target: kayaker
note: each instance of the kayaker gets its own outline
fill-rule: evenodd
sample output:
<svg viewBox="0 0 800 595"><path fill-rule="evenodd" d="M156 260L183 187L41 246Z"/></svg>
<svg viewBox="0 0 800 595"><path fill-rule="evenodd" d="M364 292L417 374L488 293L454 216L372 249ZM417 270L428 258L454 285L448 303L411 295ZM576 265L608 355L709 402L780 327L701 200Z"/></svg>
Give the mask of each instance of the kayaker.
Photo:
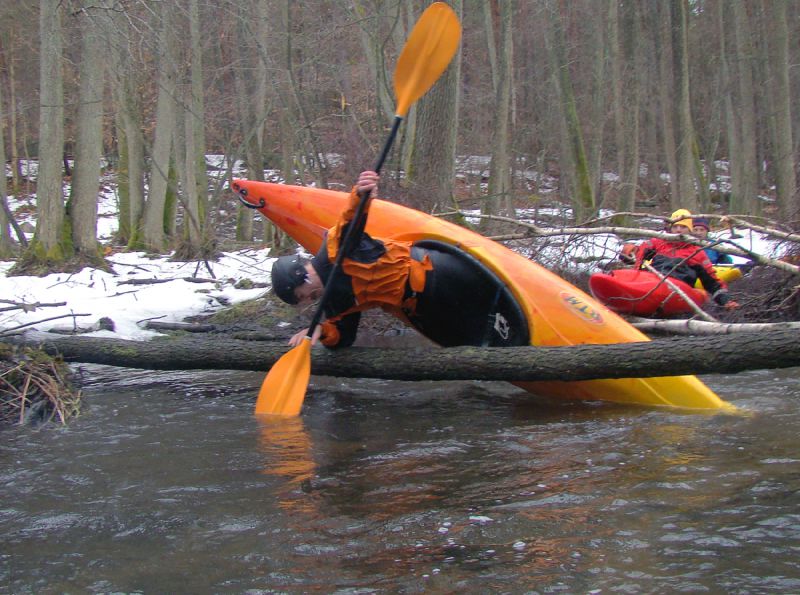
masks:
<svg viewBox="0 0 800 595"><path fill-rule="evenodd" d="M670 241L657 238L652 238L637 246L635 261L636 268L641 267L644 261L651 260L650 265L662 275L677 279L692 287L699 278L703 287L712 297L717 304L728 310L738 309L739 304L731 298L724 281L720 280L716 274L712 264L702 247L680 240ZM693 227L691 212L685 209L680 209L672 213L667 229L669 233L691 235Z"/></svg>
<svg viewBox="0 0 800 595"><path fill-rule="evenodd" d="M503 346L529 344L528 336L503 327L500 315L495 312L496 294L475 286L475 277L456 256L437 250L414 246L409 242L374 238L362 230L359 240L344 259L324 308L325 319L315 330L311 343L320 342L327 347L336 348L351 346L355 340L362 311L379 307L407 321L429 338L443 345L480 345ZM317 254L311 260L298 255L284 256L277 259L272 268L273 291L283 302L306 306L320 298L333 267L336 256L357 208L360 193L369 192L371 201L376 195L379 176L373 170L361 173L350 195L348 206L335 225L329 229ZM307 329L295 334L288 342L295 347L307 336ZM487 314L494 316L495 324L487 325Z"/></svg>
<svg viewBox="0 0 800 595"><path fill-rule="evenodd" d="M692 221L693 225L692 232L696 238L707 240L710 229L709 219L701 217L693 217ZM713 265L720 264L733 264L733 260L731 256L720 252L713 247L705 247L704 251Z"/></svg>

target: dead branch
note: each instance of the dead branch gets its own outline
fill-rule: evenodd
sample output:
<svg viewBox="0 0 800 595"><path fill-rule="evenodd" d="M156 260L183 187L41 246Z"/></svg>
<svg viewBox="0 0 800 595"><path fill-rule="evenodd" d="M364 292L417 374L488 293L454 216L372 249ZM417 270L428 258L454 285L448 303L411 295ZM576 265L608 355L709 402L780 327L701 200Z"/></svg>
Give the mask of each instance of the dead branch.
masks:
<svg viewBox="0 0 800 595"><path fill-rule="evenodd" d="M177 280L182 280L193 283L216 283L216 281L212 279L193 277L173 277L175 278L160 279L156 278L144 279L130 279L121 281L117 284L119 285L125 284L138 285L159 284Z"/></svg>
<svg viewBox="0 0 800 595"><path fill-rule="evenodd" d="M146 322L146 329L159 330L182 331L196 333L202 333L211 332L217 329L217 325L211 324L172 322L160 322L153 320Z"/></svg>
<svg viewBox="0 0 800 595"><path fill-rule="evenodd" d="M63 363L57 364L48 358L43 360L41 354L37 357L24 357L23 361L16 361L15 357L0 359L0 424L15 423L22 424L28 421L48 421L57 417L60 423L65 423L67 419L79 411L81 396L80 391L74 391L65 375L68 371Z"/></svg>
<svg viewBox="0 0 800 595"><path fill-rule="evenodd" d="M37 308L52 307L56 307L65 306L67 302L47 303L36 302L31 304L22 302L16 302L9 300L0 299L0 303L11 304L11 306L0 308L0 312L10 311L20 309L26 312L34 312Z"/></svg>
<svg viewBox="0 0 800 595"><path fill-rule="evenodd" d="M531 223L523 222L508 217L470 213L462 211L456 211L452 213L465 217L474 217L503 222L527 229L526 233L512 234L491 237L496 241L501 241L542 237L578 235L615 235L628 238L658 238L670 241L677 241L694 244L700 247L714 246L720 252L732 255L748 258L759 264L770 266L800 276L800 267L781 260L758 254L748 250L731 240L713 241L702 240L687 234L676 234L645 229L613 226L597 227L578 227L544 228ZM790 234L794 237L798 234Z"/></svg>
<svg viewBox="0 0 800 595"><path fill-rule="evenodd" d="M36 325L41 323L63 318L91 316L93 314L85 313L76 314L71 313L58 316L51 317L28 323L5 329L0 329L0 337L11 335L14 331L18 331L20 329Z"/></svg>

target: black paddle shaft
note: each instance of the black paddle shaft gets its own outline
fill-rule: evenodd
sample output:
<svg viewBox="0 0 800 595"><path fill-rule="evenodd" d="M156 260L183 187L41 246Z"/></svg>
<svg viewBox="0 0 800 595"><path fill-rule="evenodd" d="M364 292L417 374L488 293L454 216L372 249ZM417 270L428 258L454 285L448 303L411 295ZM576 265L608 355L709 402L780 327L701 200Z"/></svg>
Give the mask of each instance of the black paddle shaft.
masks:
<svg viewBox="0 0 800 595"><path fill-rule="evenodd" d="M335 276L339 273L343 259L352 249L366 226L366 217L365 209L370 197L370 192L361 193L359 203L344 238L341 243L335 260L316 311L308 328L307 337L312 337L316 326L320 323L324 308L330 297L334 283ZM396 114L392 128L374 168L375 173L379 173L387 157L391 147L396 137L403 118Z"/></svg>

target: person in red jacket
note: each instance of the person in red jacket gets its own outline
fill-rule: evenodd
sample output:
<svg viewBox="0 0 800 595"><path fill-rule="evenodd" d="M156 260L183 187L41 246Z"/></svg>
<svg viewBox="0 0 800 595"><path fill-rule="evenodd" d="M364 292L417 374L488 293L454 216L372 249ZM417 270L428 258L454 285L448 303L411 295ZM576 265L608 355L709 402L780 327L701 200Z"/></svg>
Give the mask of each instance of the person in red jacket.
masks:
<svg viewBox="0 0 800 595"><path fill-rule="evenodd" d="M727 290L727 285L717 277L712 264L703 248L694 244L680 240L665 240L658 238L652 238L637 246L635 264L638 269L644 261L649 260L652 267L663 275L680 280L692 287L699 278L703 287L712 297L717 304L729 310L736 309L740 305L733 300ZM685 209L679 209L673 213L667 231L676 234L692 235L693 224L691 213Z"/></svg>

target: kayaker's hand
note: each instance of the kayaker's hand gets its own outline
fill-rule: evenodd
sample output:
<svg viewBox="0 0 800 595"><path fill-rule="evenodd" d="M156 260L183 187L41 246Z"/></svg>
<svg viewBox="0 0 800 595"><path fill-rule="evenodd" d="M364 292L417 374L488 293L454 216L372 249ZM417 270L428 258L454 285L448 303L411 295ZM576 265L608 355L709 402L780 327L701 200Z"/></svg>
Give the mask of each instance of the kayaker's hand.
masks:
<svg viewBox="0 0 800 595"><path fill-rule="evenodd" d="M301 343L304 340L308 333L308 329L307 328L301 331L300 331L291 337L288 343L290 346L295 347ZM315 345L318 341L322 330L320 325L317 326L312 336L312 345Z"/></svg>
<svg viewBox="0 0 800 595"><path fill-rule="evenodd" d="M359 194L369 193L372 197L377 194L377 187L379 179L379 176L376 172L368 170L361 173L356 183L357 190Z"/></svg>
<svg viewBox="0 0 800 595"><path fill-rule="evenodd" d="M729 300L724 306L725 310L730 311L737 309L741 306L740 305L739 303L733 300Z"/></svg>
<svg viewBox="0 0 800 595"><path fill-rule="evenodd" d="M627 264L634 264L636 259L636 255L637 245L630 243L624 243L619 255L619 259L623 262Z"/></svg>

